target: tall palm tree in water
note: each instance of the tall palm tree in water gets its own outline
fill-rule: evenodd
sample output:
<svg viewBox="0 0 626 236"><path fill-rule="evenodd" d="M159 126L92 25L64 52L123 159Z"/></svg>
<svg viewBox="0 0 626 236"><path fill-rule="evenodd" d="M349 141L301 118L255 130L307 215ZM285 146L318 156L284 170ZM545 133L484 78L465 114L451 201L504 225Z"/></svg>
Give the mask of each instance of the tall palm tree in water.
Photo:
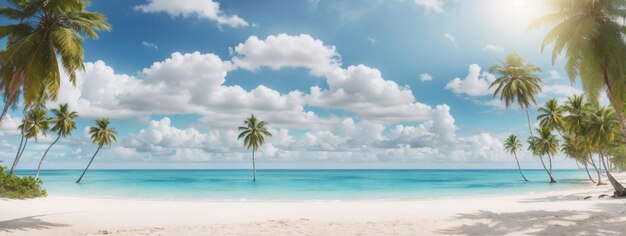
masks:
<svg viewBox="0 0 626 236"><path fill-rule="evenodd" d="M542 128L537 130L538 134L535 138L534 136L529 138L529 149L533 151L533 154L538 155L544 168L548 174L550 178L550 183L557 183L552 174L552 158L558 151L559 143L558 145L558 140L555 135L554 136L548 128ZM549 167L546 167L545 163L543 159L544 154L548 157L549 163Z"/></svg>
<svg viewBox="0 0 626 236"><path fill-rule="evenodd" d="M271 137L272 135L267 129L268 122L263 121L257 119L253 114L244 121L244 126L237 127L240 132L238 139L243 139L243 143L245 147L252 150L253 174L253 181L256 181L255 151L257 151L265 142L265 137Z"/></svg>
<svg viewBox="0 0 626 236"><path fill-rule="evenodd" d="M117 133L114 127L110 127L110 122L108 118L103 118L96 120L96 127L90 127L89 134L90 134L92 143L98 145L98 147L87 166L76 183L80 183L80 182L90 166L100 149L104 146L110 146L113 142L117 142Z"/></svg>
<svg viewBox="0 0 626 236"><path fill-rule="evenodd" d="M533 105L536 105L536 101L535 96L541 92L541 86L542 82L540 78L534 74L542 70L538 67L526 62L524 58L516 52L512 52L500 64L492 66L489 71L493 74L499 76L496 80L491 83L490 88L495 87L496 88L493 95L494 97L499 96L500 100L504 101L506 107L508 107L515 102L523 109L525 109L527 117L529 131L531 136L533 135L528 108Z"/></svg>
<svg viewBox="0 0 626 236"><path fill-rule="evenodd" d="M97 31L111 30L105 16L99 13L86 11L86 5L91 1L87 0L9 0L7 6L0 6L0 15L13 22L6 25L0 26L0 39L6 39L6 47L0 51L0 90L5 102L0 118L0 125L9 108L16 105L19 100L18 96L21 92L24 106L28 107L33 103L43 94L54 101L57 97L61 79L59 67L62 67L72 84L76 83L76 71L84 69L83 35L97 40L98 36Z"/></svg>
<svg viewBox="0 0 626 236"><path fill-rule="evenodd" d="M576 142L576 138L572 136L565 136L561 145L561 152L563 153L577 162L583 164L584 167L589 179L592 183L596 183L591 176L588 169L588 157L585 150Z"/></svg>
<svg viewBox="0 0 626 236"><path fill-rule="evenodd" d="M10 174L13 174L23 154L27 144L29 140L33 138L37 141L39 134L46 135L49 125L49 119L47 116L47 111L44 109L35 109L28 112L27 116L19 127L19 129L23 131L23 136L24 142L18 150L14 162L10 171Z"/></svg>
<svg viewBox="0 0 626 236"><path fill-rule="evenodd" d="M506 140L504 146L506 151L510 153L515 157L518 168L520 173L522 177L525 181L529 181L528 180L524 175L521 168L517 155L517 152L522 149L522 144L515 134L511 134Z"/></svg>
<svg viewBox="0 0 626 236"><path fill-rule="evenodd" d="M51 143L42 156L38 165L35 178L38 179L39 174L41 166L47 154L51 147L57 143L60 138L68 136L71 132L77 128L75 121L78 117L77 113L72 111L72 112L69 111L68 104L60 104L59 109L52 109L51 111L55 116L49 120L53 125L51 131L57 133L57 138Z"/></svg>

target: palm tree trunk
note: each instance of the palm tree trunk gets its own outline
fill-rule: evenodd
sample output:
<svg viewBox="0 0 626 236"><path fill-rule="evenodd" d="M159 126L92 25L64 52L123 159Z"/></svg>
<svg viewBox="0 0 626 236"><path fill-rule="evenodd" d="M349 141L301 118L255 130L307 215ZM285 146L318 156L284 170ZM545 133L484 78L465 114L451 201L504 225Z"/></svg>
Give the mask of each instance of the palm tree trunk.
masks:
<svg viewBox="0 0 626 236"><path fill-rule="evenodd" d="M76 183L80 183L80 182L90 166L100 149L101 149L102 145L103 144L100 144L91 159L84 171L81 175L80 177L76 182Z"/></svg>
<svg viewBox="0 0 626 236"><path fill-rule="evenodd" d="M43 155L38 165L37 172L36 170L36 175L35 179L39 179L38 178L40 171L41 166L48 152L51 148L52 146L56 144L59 139L60 139L61 135L59 134L58 136L50 145L46 150Z"/></svg>
<svg viewBox="0 0 626 236"><path fill-rule="evenodd" d="M13 169L14 169L18 166L17 165L21 159L22 156L29 139L27 138L26 138L23 145L21 149L22 150L18 152L18 155L13 165Z"/></svg>
<svg viewBox="0 0 626 236"><path fill-rule="evenodd" d="M527 107L525 109L527 117L527 121L529 130L530 132L530 136L533 137L534 135L532 129L529 113L529 111Z"/></svg>
<svg viewBox="0 0 626 236"><path fill-rule="evenodd" d="M14 161L10 170L10 173L12 176L19 160L19 155L21 151L23 144L25 136L22 132L22 135L19 146L18 147Z"/></svg>
<svg viewBox="0 0 626 236"><path fill-rule="evenodd" d="M604 185L601 180L601 175L600 171L597 167L593 158L593 154L592 156L591 151L589 151L589 155L590 163L594 168L597 174L598 178L597 186L598 185Z"/></svg>
<svg viewBox="0 0 626 236"><path fill-rule="evenodd" d="M604 167L608 178L615 191L614 193L615 197L626 197L626 190L623 185L616 180L612 175L607 167L606 163L603 157L604 156L603 154L602 145L599 146L600 150L600 155L602 159L602 163Z"/></svg>
<svg viewBox="0 0 626 236"><path fill-rule="evenodd" d="M255 152L254 148L252 154L253 170L253 181L256 181L256 174L255 159Z"/></svg>
<svg viewBox="0 0 626 236"><path fill-rule="evenodd" d="M549 163L549 170L552 175L552 160L550 159L552 159L551 155L548 155Z"/></svg>
<svg viewBox="0 0 626 236"><path fill-rule="evenodd" d="M596 183L592 178L592 177L589 172L587 163L583 163L585 168L585 170L587 174L589 179L592 183Z"/></svg>
<svg viewBox="0 0 626 236"><path fill-rule="evenodd" d="M516 160L518 167L518 169L521 175L525 181L529 181L528 180L524 175L521 169L520 162L519 164L518 158L516 154L514 154L514 156Z"/></svg>
<svg viewBox="0 0 626 236"><path fill-rule="evenodd" d="M552 176L551 172L547 169L545 164L541 155L539 156L543 167L544 167L545 172L546 171L550 178L550 183L556 183L556 179L555 181L554 178Z"/></svg>

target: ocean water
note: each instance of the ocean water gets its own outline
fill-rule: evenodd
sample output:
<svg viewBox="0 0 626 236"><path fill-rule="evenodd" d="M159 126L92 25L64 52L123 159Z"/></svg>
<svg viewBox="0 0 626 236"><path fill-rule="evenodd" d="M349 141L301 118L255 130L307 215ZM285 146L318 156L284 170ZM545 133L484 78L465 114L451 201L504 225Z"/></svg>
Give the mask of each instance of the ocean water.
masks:
<svg viewBox="0 0 626 236"><path fill-rule="evenodd" d="M546 191L570 189L589 184L584 171L578 170L555 170L554 174L559 184L549 184L545 170L526 170L525 173L531 182L523 182L517 170L257 170L257 181L253 183L251 170L90 170L79 184L74 183L83 170L43 170L40 176L49 195L166 200L256 201L322 201L345 200L404 200L521 194ZM17 170L17 175L35 175L33 170Z"/></svg>

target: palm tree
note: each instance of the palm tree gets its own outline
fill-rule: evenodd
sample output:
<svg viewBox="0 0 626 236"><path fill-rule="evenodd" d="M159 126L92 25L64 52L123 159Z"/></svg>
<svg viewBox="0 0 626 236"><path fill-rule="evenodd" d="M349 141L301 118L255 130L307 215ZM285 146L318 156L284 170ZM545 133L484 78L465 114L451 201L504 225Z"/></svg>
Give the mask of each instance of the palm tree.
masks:
<svg viewBox="0 0 626 236"><path fill-rule="evenodd" d="M45 136L48 129L50 119L47 116L47 111L43 109L36 109L30 111L19 128L24 131L23 135L24 143L18 150L15 160L10 171L12 175L23 154L29 139L34 138L36 142L39 134L43 134Z"/></svg>
<svg viewBox="0 0 626 236"><path fill-rule="evenodd" d="M556 183L556 181L553 177L552 172L552 162L551 160L558 151L559 143L558 145L558 140L555 135L553 135L549 129L545 128L537 129L538 136L529 138L529 147L533 152L534 154L539 156L542 164L544 168L547 172L550 178L550 183ZM549 163L549 168L546 168L545 164L542 157L545 155L549 156L548 157Z"/></svg>
<svg viewBox="0 0 626 236"><path fill-rule="evenodd" d="M566 132L570 135L575 135L580 134L581 130L584 125L585 121L588 117L590 109L589 104L585 103L583 96L579 95L575 95L568 98L562 108L566 114L563 118L563 125Z"/></svg>
<svg viewBox="0 0 626 236"><path fill-rule="evenodd" d="M38 179L39 174L41 166L47 154L51 147L57 143L60 138L68 136L71 132L77 128L74 120L78 118L78 114L75 112L70 112L67 104L60 104L59 109L53 109L51 110L55 117L50 119L50 122L54 124L50 131L56 132L58 136L49 146L44 153L38 165L35 179Z"/></svg>
<svg viewBox="0 0 626 236"><path fill-rule="evenodd" d="M94 39L98 37L97 31L111 30L105 16L99 13L86 11L86 5L91 1L87 0L9 0L10 6L0 6L0 15L14 22L0 27L0 39L6 39L6 47L0 51L0 91L2 91L5 102L3 110L0 116L0 123L10 107L16 105L19 99L18 95L22 92L24 106L28 108L43 92L53 100L57 98L61 78L59 68L59 64L68 75L71 83L76 84L76 71L84 69L83 35Z"/></svg>
<svg viewBox="0 0 626 236"><path fill-rule="evenodd" d="M612 175L604 159L605 155L605 148L614 141L616 136L615 131L619 129L620 125L613 109L605 107L600 107L598 106L592 114L589 125L587 128L586 133L589 137L591 141L597 145L602 165L605 169L607 176L611 184L614 188L616 197L622 197L626 196L626 190L623 185L618 182Z"/></svg>
<svg viewBox="0 0 626 236"><path fill-rule="evenodd" d="M499 93L500 100L504 100L506 108L515 102L523 109L525 109L527 117L529 131L531 136L533 136L528 109L530 106L536 104L535 95L541 92L541 79L534 73L541 72L541 68L525 62L524 58L516 52L512 52L501 63L490 68L490 73L501 76L491 83L490 88L495 86L496 88L493 95L495 98Z"/></svg>
<svg viewBox="0 0 626 236"><path fill-rule="evenodd" d="M596 183L591 176L588 169L588 157L585 150L580 146L575 137L571 136L565 136L561 145L561 152L578 162L583 164L584 167L589 179L592 183Z"/></svg>
<svg viewBox="0 0 626 236"><path fill-rule="evenodd" d="M253 114L244 121L244 126L237 127L240 132L238 139L243 139L243 143L245 147L252 150L253 174L253 181L256 181L255 153L265 142L264 137L271 137L272 135L267 129L268 122L263 121L257 119Z"/></svg>
<svg viewBox="0 0 626 236"><path fill-rule="evenodd" d="M529 28L534 28L549 24L555 25L546 35L541 45L542 51L548 45L554 45L552 56L553 65L560 54L565 53L566 60L565 69L569 77L573 81L580 76L584 90L591 100L597 100L602 89L606 88L610 102L617 111L617 115L622 126L622 133L626 132L623 126L624 122L623 116L626 91L626 84L623 79L626 75L626 69L623 65L626 61L626 44L624 40L624 32L621 20L626 17L626 1L606 0L601 1L595 0L555 0L546 2L551 12L532 23Z"/></svg>
<svg viewBox="0 0 626 236"><path fill-rule="evenodd" d="M564 130L564 125L563 108L559 106L559 105L556 99L550 99L541 107L538 110L540 114L538 115L537 119L540 123L540 126L552 130L556 130L562 136L561 130Z"/></svg>
<svg viewBox="0 0 626 236"><path fill-rule="evenodd" d="M506 140L504 146L506 151L510 153L515 157L518 167L519 171L521 175L525 181L529 181L528 180L524 175L521 169L517 155L517 152L522 148L522 144L519 140L515 134L511 134Z"/></svg>
<svg viewBox="0 0 626 236"><path fill-rule="evenodd" d="M87 166L76 183L80 183L80 182L90 166L100 149L104 146L111 146L113 142L117 142L117 136L116 138L117 133L114 127L109 127L110 123L109 118L102 118L96 120L96 127L90 127L89 132L91 136L91 140L93 144L98 144L98 147Z"/></svg>

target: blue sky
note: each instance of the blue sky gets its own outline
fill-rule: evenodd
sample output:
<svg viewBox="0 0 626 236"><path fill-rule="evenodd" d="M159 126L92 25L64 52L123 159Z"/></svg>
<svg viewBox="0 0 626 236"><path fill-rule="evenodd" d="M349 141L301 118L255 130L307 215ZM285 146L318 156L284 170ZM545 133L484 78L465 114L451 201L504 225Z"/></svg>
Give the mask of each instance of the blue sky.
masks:
<svg viewBox="0 0 626 236"><path fill-rule="evenodd" d="M525 114L517 108L506 109L491 97L491 91L485 87L494 77L484 72L514 49L543 69L544 93L538 97L540 102L553 97L562 99L581 90L565 77L559 59L554 67L550 60L550 47L542 54L539 48L546 29L528 30L528 23L544 12L536 0L393 0L342 1L312 0L290 1L197 0L189 1L138 0L134 1L94 1L88 10L104 13L113 27L112 32L102 32L99 40L85 40L86 71L81 72L79 88L63 87L59 101L51 103L50 108L67 101L81 116L78 131L53 149L47 164L50 168L82 168L96 147L88 142L84 131L97 117L111 117L120 134L120 142L104 151L95 163L93 168L248 168L250 156L234 135L236 126L252 112L269 122L275 135L260 152L260 168L514 168L512 157L504 153L501 146L505 136L514 132L525 139L527 132ZM10 163L19 139L14 128L22 115L16 109L0 130L0 160ZM53 138L49 136L28 147L20 168L33 168L43 150ZM539 163L527 153L521 153L522 165L539 169ZM558 166L565 168L575 167L574 163L559 157Z"/></svg>

